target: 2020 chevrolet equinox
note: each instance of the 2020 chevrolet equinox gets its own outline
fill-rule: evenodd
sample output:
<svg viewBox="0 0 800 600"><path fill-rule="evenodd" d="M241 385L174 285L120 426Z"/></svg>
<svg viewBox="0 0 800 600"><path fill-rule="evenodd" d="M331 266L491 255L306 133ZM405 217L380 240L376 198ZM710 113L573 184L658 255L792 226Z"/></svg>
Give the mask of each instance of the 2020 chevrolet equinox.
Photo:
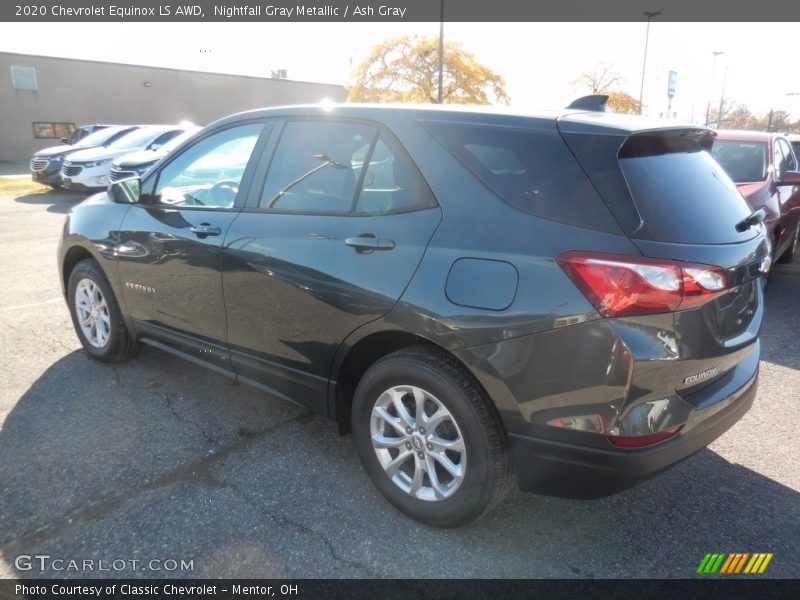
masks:
<svg viewBox="0 0 800 600"><path fill-rule="evenodd" d="M333 418L344 432L351 430L364 468L382 494L405 514L433 526L452 527L469 523L497 503L514 478L522 490L569 497L600 497L625 489L705 447L740 418L752 404L757 384L764 277L771 252L762 223L708 152L715 134L709 129L578 109L530 114L473 108L338 105L275 108L244 113L219 120L182 144L139 179L120 180L71 210L58 253L65 294L77 334L88 355L110 363L130 358L139 342L160 348Z"/></svg>

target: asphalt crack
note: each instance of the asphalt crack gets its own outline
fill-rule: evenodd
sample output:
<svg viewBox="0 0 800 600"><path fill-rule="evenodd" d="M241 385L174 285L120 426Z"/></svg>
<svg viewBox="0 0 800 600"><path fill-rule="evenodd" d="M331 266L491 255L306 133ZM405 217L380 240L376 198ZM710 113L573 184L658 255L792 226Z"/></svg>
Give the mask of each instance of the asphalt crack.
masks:
<svg viewBox="0 0 800 600"><path fill-rule="evenodd" d="M184 397L179 394L166 394L162 392L160 394L165 401L169 410L177 420L193 426L205 439L211 446L219 447L220 443L211 435L198 423L190 419L179 414L173 405L172 401L172 397L177 396L181 401Z"/></svg>
<svg viewBox="0 0 800 600"><path fill-rule="evenodd" d="M303 534L313 537L321 542L326 548L334 561L345 566L361 570L372 578L378 578L383 576L370 567L358 561L345 558L338 553L333 543L324 533L305 524L286 516L274 513L268 510L249 495L237 485L226 480L217 479L218 484L235 492L249 505L258 512L264 515L277 524L291 527Z"/></svg>

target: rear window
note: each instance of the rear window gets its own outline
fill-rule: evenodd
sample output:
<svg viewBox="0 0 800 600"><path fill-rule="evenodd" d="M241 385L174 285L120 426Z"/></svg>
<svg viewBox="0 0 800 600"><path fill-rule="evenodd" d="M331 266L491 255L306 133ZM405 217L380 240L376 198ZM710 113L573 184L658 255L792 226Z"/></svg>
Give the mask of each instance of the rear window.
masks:
<svg viewBox="0 0 800 600"><path fill-rule="evenodd" d="M662 143L663 137L657 134L650 136L632 136L620 150L619 163L634 201L643 221L645 237L658 241L707 244L732 243L752 238L755 230L738 233L735 225L753 212L733 182L707 151L698 145Z"/></svg>
<svg viewBox="0 0 800 600"><path fill-rule="evenodd" d="M768 163L767 156L768 148L766 142L748 142L728 140L715 140L712 147L711 154L734 182L754 182L766 180Z"/></svg>
<svg viewBox="0 0 800 600"><path fill-rule="evenodd" d="M486 125L444 122L423 122L422 126L495 194L509 204L525 212L541 217L573 225L618 233L620 228L557 132L500 127Z"/></svg>

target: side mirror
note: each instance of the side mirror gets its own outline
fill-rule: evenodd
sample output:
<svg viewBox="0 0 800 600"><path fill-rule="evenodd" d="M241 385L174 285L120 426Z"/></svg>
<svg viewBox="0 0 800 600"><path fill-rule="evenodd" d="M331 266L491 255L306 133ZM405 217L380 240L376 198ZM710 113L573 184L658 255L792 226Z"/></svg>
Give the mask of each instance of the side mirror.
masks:
<svg viewBox="0 0 800 600"><path fill-rule="evenodd" d="M148 149L154 151L155 151L162 147L163 144L159 143L154 143L150 145Z"/></svg>
<svg viewBox="0 0 800 600"><path fill-rule="evenodd" d="M781 186L789 186L800 185L800 172L796 171L785 171L779 181L776 182L776 185Z"/></svg>
<svg viewBox="0 0 800 600"><path fill-rule="evenodd" d="M116 203L127 204L133 204L139 202L141 195L141 178L135 177L114 182L109 185L107 191L108 196Z"/></svg>
<svg viewBox="0 0 800 600"><path fill-rule="evenodd" d="M60 138L60 140L61 144L69 145L69 138L65 137Z"/></svg>

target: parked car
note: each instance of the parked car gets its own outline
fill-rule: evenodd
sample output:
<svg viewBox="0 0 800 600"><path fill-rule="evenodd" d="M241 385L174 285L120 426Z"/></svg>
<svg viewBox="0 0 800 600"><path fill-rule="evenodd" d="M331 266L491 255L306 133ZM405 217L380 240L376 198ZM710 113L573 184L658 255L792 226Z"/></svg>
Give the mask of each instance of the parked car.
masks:
<svg viewBox="0 0 800 600"><path fill-rule="evenodd" d="M37 151L31 159L30 166L32 180L56 188L60 188L62 183L61 176L61 170L63 166L63 161L66 156L77 151L101 147L112 143L138 128L138 126L125 126L115 125L113 126L98 126L102 128L73 143L71 138L66 144L50 147Z"/></svg>
<svg viewBox="0 0 800 600"><path fill-rule="evenodd" d="M712 155L729 175L754 210L764 209L765 213L765 223L771 238L774 261L792 262L797 252L798 240L800 236L800 176L797 159L791 145L785 136L766 132L720 130L711 150Z"/></svg>
<svg viewBox="0 0 800 600"><path fill-rule="evenodd" d="M100 147L72 153L66 156L61 173L63 188L87 191L94 191L104 189L110 182L111 163L115 159L133 152L161 146L182 133L186 130L185 126L173 125L147 125L139 127L135 130L107 145Z"/></svg>
<svg viewBox="0 0 800 600"><path fill-rule="evenodd" d="M431 526L452 527L471 522L499 501L514 472L520 489L567 497L601 497L629 487L705 447L745 414L756 395L765 275L770 262L766 229L709 153L714 135L710 129L579 110L526 114L474 108L339 105L258 110L228 117L209 126L139 178L122 180L71 210L58 251L62 286L77 334L88 355L114 363L132 356L139 343L162 349L335 419L343 433L351 430L365 470L383 495L402 512Z"/></svg>
<svg viewBox="0 0 800 600"><path fill-rule="evenodd" d="M70 145L74 145L89 135L97 131L110 127L112 125L96 124L91 125L84 125L80 126L67 138L61 138L62 144Z"/></svg>
<svg viewBox="0 0 800 600"><path fill-rule="evenodd" d="M111 165L110 180L112 182L131 177L140 177L154 164L201 129L191 125L182 133L163 145L151 144L149 149L134 152L123 156L113 161Z"/></svg>

